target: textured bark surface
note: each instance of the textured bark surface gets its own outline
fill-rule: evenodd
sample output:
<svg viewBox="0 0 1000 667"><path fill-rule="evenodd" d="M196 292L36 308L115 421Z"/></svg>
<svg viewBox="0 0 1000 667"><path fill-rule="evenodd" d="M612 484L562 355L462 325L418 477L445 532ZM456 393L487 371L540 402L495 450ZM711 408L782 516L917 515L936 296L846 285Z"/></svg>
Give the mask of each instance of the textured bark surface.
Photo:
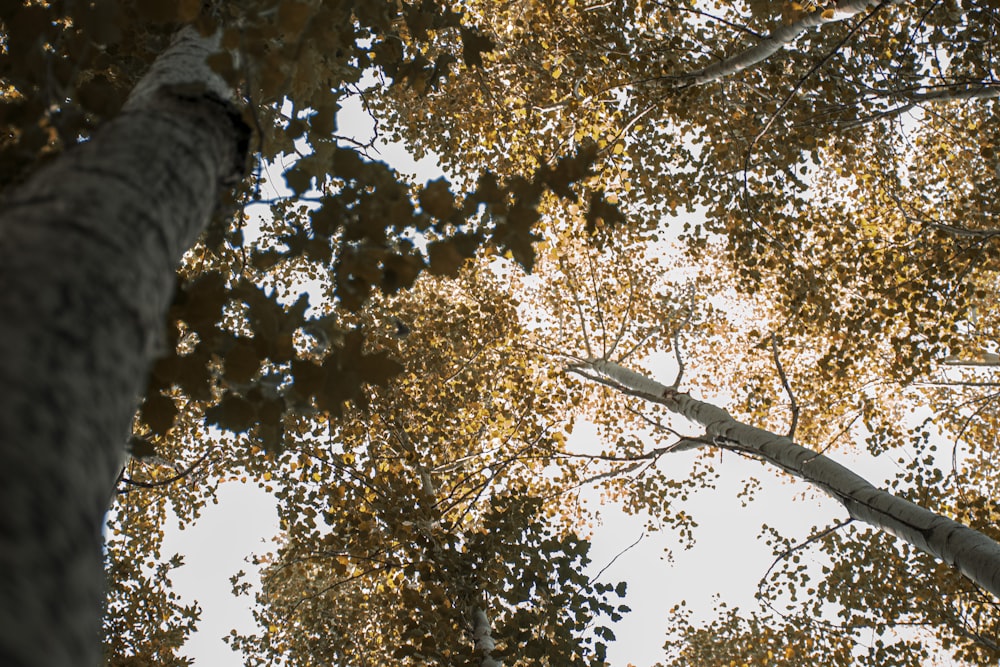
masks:
<svg viewBox="0 0 1000 667"><path fill-rule="evenodd" d="M841 503L852 517L890 533L957 569L972 582L1000 598L1000 545L982 533L878 488L852 471L822 454L799 445L789 438L739 422L721 408L698 400L612 362L604 360L593 360L571 367L571 371L613 387L623 392L659 404L705 428L705 441L727 449L745 451L819 487Z"/></svg>
<svg viewBox="0 0 1000 667"><path fill-rule="evenodd" d="M118 117L99 130L92 140L66 152L5 198L0 209L0 524L0 665L93 666L100 663L100 617L103 589L101 526L123 457L123 447L148 370L160 346L179 259L207 223L223 191L241 177L247 133L221 93L220 80L203 65L212 44L188 30L164 53Z"/></svg>
<svg viewBox="0 0 1000 667"><path fill-rule="evenodd" d="M871 7L883 4L895 4L901 0L845 0L838 3L829 15L824 16L824 12L819 10L804 14L799 20L774 30L756 45L697 71L689 74L681 79L681 85L702 85L725 78L758 64L784 48L791 45L801 35L807 31L822 24L842 21L852 17Z"/></svg>

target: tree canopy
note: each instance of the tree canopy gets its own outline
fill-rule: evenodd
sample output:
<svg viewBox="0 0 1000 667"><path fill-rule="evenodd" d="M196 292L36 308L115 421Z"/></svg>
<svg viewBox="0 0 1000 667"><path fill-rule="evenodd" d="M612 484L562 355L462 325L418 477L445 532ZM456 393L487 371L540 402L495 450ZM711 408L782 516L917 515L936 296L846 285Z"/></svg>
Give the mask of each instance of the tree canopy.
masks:
<svg viewBox="0 0 1000 667"><path fill-rule="evenodd" d="M997 188L997 4L992 2L857 0L834 2L661 2L657 0L305 0L94 2L0 2L0 183L7 198L83 144L97 145L109 120L135 113L145 71L184 40L214 40L208 65L232 91L231 99L209 95L201 82L172 85L170 96L223 106L244 137L233 152L253 156L241 182L218 184L225 194L177 272L163 338L136 413L107 528L108 601L103 625L105 660L114 665L179 665L199 609L170 590L169 575L182 561L160 551L167 514L194 522L221 483L254 483L275 496L282 524L276 550L254 556L264 587L254 592L242 572L233 578L234 592L253 596L259 632L228 639L250 664L603 664L617 623L627 612L627 583L588 578L588 525L601 517L597 498L646 517L680 547L698 539L686 499L713 488L721 449L775 463L728 436L686 423L678 407L584 369L626 368L649 380L668 355L676 378L658 396L703 396L741 422L817 452L892 457L899 465L886 490L993 540L1000 539L997 457ZM853 510L843 521L791 536L767 529L776 565L762 577L756 608L738 609L722 600L707 622L673 599L664 603L665 665L920 664L941 655L961 664L994 664L1000 655L1000 610L995 596L915 544L863 525ZM421 183L377 159L383 138L436 158L447 177ZM356 98L375 122L375 138L356 138L337 112ZM803 471L781 464L746 484L774 483ZM592 447L572 435L580 421L595 424L602 442Z"/></svg>

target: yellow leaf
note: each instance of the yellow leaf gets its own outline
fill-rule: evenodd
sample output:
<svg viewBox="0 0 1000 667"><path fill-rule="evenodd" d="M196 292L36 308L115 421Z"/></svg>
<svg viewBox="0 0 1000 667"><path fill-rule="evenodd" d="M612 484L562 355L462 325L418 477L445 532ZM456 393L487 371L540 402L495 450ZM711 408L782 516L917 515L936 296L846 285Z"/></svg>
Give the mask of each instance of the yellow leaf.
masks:
<svg viewBox="0 0 1000 667"><path fill-rule="evenodd" d="M830 8L822 11L821 17L825 20L833 20L835 13L834 9Z"/></svg>
<svg viewBox="0 0 1000 667"><path fill-rule="evenodd" d="M273 475L269 472L265 472L263 475L263 479L266 481L270 481Z"/></svg>
<svg viewBox="0 0 1000 667"><path fill-rule="evenodd" d="M319 472L314 472L311 477L312 477L313 481L317 482L321 481L322 477Z"/></svg>

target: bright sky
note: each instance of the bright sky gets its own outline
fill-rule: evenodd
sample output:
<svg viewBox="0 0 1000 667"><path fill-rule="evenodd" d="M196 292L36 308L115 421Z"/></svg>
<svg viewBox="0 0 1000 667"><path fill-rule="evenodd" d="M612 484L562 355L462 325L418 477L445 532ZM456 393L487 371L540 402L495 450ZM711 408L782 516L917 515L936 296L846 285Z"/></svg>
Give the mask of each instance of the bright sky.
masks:
<svg viewBox="0 0 1000 667"><path fill-rule="evenodd" d="M791 535L806 538L810 526L845 517L838 504L801 483L766 472L760 464L727 453L718 469L723 474L717 490L700 492L685 505L699 523L696 547L688 551L676 550L676 539L669 533L646 534L637 545L621 553L644 534L643 521L607 506L603 508L603 524L594 530L591 572L595 574L618 557L600 577L605 583L629 582L626 603L633 611L613 628L618 640L608 650L612 667L651 665L661 658L668 608L682 600L701 617L710 618L715 594L721 594L728 604L753 608L758 581L773 561L768 548L758 539L762 522ZM243 663L221 640L232 628L252 632L251 597L236 598L231 595L229 578L239 570L254 571L245 558L270 550L269 539L278 533L277 517L271 497L255 487L231 483L220 487L218 504L206 508L200 521L182 531L176 528L177 521L168 521L163 554L185 553L186 565L174 572L174 590L187 599L198 599L204 611L198 632L189 640L185 653L201 665L236 667ZM852 461L832 456L875 481L891 473L890 456L878 461ZM749 476L761 477L764 487L746 508L736 496ZM680 452L664 458L661 465L686 469L695 453ZM595 437L594 430L580 424L572 434L582 449ZM667 559L666 549L672 549L673 562Z"/></svg>

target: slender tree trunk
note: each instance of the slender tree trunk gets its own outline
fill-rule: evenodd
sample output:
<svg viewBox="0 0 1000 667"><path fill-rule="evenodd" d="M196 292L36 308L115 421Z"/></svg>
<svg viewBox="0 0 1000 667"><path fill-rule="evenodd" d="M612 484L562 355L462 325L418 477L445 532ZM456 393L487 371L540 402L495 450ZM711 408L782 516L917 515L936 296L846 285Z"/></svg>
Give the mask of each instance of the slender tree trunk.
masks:
<svg viewBox="0 0 1000 667"><path fill-rule="evenodd" d="M492 628L485 610L474 602L469 611L469 620L472 625L475 654L480 660L479 667L503 667L502 663L493 656L496 646L492 634ZM421 489L424 495L423 501L430 507L437 507L439 503L437 498L438 490L434 483L430 473L421 462L419 453L402 426L396 426L395 433L404 455L412 455L413 461L421 479ZM472 600L481 596L481 592L469 585L466 576L467 566L463 563L460 571L453 567L447 571L460 581L460 589L467 589L466 593ZM446 560L442 557L442 549L432 530L423 530L424 536L431 548L433 557L440 565ZM419 522L418 527L423 528Z"/></svg>
<svg viewBox="0 0 1000 667"><path fill-rule="evenodd" d="M790 439L737 421L723 409L693 398L610 361L595 359L569 367L570 371L628 394L659 404L705 428L705 441L727 449L747 452L819 487L843 505L851 517L890 533L956 568L971 581L1000 598L1000 544L979 532L876 487L850 470L818 452L802 447Z"/></svg>
<svg viewBox="0 0 1000 667"><path fill-rule="evenodd" d="M887 99L901 99L910 100L888 109L852 121L841 123L840 127L847 129L862 126L873 121L894 118L906 113L923 104L940 103L968 100L987 100L1000 97L1000 86L986 82L977 84L960 84L934 89L920 89L913 91L891 91L884 93ZM997 235L997 230L969 230L934 222L931 226L959 236L978 238L990 238Z"/></svg>
<svg viewBox="0 0 1000 667"><path fill-rule="evenodd" d="M974 353L973 358L966 358L951 356L944 359L943 363L948 366L971 367L1000 367L1000 354L990 352L981 350Z"/></svg>
<svg viewBox="0 0 1000 667"><path fill-rule="evenodd" d="M66 152L8 195L0 208L0 478L0 659L3 666L94 667L100 663L100 615L103 597L101 524L123 459L123 448L150 364L162 346L165 313L171 299L176 265L211 217L221 194L242 177L248 130L236 114L226 84L204 64L216 42L189 29L181 32L138 86L120 114L87 142Z"/></svg>
<svg viewBox="0 0 1000 667"><path fill-rule="evenodd" d="M474 625L474 635L475 647L477 655L481 657L480 667L503 667L501 662L497 660L492 656L495 649L495 643L491 635L492 629L485 612L477 606L472 613Z"/></svg>
<svg viewBox="0 0 1000 667"><path fill-rule="evenodd" d="M839 22L852 17L871 7L884 3L895 4L901 0L846 0L841 2L829 14L819 10L804 14L799 20L776 29L754 46L696 71L678 77L678 85L703 85L732 75L749 68L767 59L777 52L793 43L797 38L808 30L825 23Z"/></svg>

